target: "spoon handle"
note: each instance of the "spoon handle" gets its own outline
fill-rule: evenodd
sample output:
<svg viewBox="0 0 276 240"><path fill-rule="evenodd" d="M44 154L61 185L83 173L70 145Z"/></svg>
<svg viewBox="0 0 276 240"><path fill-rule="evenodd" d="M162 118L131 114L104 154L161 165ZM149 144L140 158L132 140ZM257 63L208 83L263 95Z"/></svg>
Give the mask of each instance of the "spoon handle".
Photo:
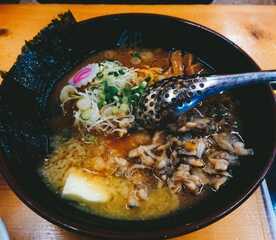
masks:
<svg viewBox="0 0 276 240"><path fill-rule="evenodd" d="M206 81L204 81L204 85L205 86L201 85L204 91L204 95L212 95L217 93L235 88L242 87L240 86L252 85L262 83L267 83L271 81L275 81L276 79L276 70L272 71L266 71L254 72L237 74L221 75L215 75L206 77ZM197 86L197 88L199 87L201 86Z"/></svg>

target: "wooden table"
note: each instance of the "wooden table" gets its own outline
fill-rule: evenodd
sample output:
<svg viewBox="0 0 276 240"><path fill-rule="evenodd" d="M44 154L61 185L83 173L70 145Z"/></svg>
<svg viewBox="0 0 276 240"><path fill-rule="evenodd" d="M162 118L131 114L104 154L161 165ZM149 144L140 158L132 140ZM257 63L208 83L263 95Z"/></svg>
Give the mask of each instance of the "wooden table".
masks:
<svg viewBox="0 0 276 240"><path fill-rule="evenodd" d="M276 68L276 33L275 29L276 15L276 7L270 6L221 6L217 5L207 6L189 6L173 5L169 6L131 5L22 5L0 5L0 70L8 70L14 62L25 40L29 40L42 28L52 20L56 15L69 9L72 11L77 20L81 20L96 16L114 13L133 12L141 12L165 14L188 19L207 26L217 31L226 36L236 43L249 53L263 69L267 69ZM190 234L176 238L179 240L263 240L272 239L270 232L260 189L258 189L245 203L232 213L221 220L205 228ZM44 220L22 204L0 176L0 215L6 223L12 240L59 240L64 239L73 240L86 238L78 236L63 230Z"/></svg>

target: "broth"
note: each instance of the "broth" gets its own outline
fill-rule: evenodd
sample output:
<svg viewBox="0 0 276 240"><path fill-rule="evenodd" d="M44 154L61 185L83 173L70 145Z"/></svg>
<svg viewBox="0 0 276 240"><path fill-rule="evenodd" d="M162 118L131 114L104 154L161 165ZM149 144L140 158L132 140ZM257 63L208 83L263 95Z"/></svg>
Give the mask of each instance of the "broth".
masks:
<svg viewBox="0 0 276 240"><path fill-rule="evenodd" d="M74 202L75 206L91 213L110 218L135 220L136 219L151 219L172 213L179 209L191 207L197 204L208 195L210 189L217 191L231 176L231 167L239 162L239 156L253 153L251 149L245 149L238 131L239 127L235 104L229 95L221 95L211 98L193 110L180 117L176 123L169 125L167 129L162 129L149 131L136 127L134 114L137 100L145 89L164 78L180 75L190 75L211 72L206 66L192 54L178 50L172 51L161 49L116 49L100 52L92 56L76 69L57 86L50 103L50 109L54 116L50 123L52 131L51 147L52 152L44 162L39 171L46 184L55 192L63 198ZM63 113L59 107L62 102ZM82 82L76 77L78 73ZM93 98L97 101L94 106Z"/></svg>

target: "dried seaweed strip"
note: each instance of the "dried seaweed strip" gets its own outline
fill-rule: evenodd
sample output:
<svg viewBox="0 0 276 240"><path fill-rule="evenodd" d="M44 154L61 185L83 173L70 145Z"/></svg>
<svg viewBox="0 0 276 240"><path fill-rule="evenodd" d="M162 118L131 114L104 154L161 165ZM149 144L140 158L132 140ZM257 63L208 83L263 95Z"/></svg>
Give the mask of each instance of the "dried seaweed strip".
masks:
<svg viewBox="0 0 276 240"><path fill-rule="evenodd" d="M0 88L0 146L8 159L14 159L18 161L37 159L43 157L47 152L48 143L47 130L45 122L46 111L49 96L55 85L61 79L80 61L83 56L79 51L76 45L72 44L68 35L68 29L77 23L71 13L67 12L54 20L36 36L23 47L21 55L17 58L16 62L7 74L5 74L3 84Z"/></svg>
<svg viewBox="0 0 276 240"><path fill-rule="evenodd" d="M13 111L11 105L1 103L0 112L0 145L5 154L9 158L16 158L17 161L22 161L27 158L29 163L32 159L37 159L43 157L48 151L48 139L41 124L37 118L30 117L24 116L18 112Z"/></svg>
<svg viewBox="0 0 276 240"><path fill-rule="evenodd" d="M48 98L56 83L60 80L81 60L80 57L83 56L77 46L70 41L70 30L76 23L75 19L69 11L56 19L39 33L34 39L26 43L22 50L22 54L18 57L16 62L11 69L6 75L3 82L8 85L15 85L11 82L15 82L20 86L22 86L24 90L30 93L35 99L35 103L39 105L39 109L42 113L46 109Z"/></svg>

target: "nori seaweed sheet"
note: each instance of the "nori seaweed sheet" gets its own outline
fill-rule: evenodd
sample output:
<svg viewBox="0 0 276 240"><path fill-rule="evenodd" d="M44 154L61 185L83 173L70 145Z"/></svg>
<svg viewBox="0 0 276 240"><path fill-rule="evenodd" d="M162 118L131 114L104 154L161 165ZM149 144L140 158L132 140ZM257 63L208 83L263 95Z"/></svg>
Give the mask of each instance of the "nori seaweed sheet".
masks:
<svg viewBox="0 0 276 240"><path fill-rule="evenodd" d="M22 162L26 157L30 161L39 158L44 158L48 151L48 131L46 122L48 117L47 105L49 97L56 83L62 79L77 64L83 59L84 54L70 38L70 30L75 26L76 22L71 12L66 12L55 19L46 27L42 30L30 41L26 43L12 68L5 74L3 83L0 87L0 145L1 149L8 159L15 159Z"/></svg>

